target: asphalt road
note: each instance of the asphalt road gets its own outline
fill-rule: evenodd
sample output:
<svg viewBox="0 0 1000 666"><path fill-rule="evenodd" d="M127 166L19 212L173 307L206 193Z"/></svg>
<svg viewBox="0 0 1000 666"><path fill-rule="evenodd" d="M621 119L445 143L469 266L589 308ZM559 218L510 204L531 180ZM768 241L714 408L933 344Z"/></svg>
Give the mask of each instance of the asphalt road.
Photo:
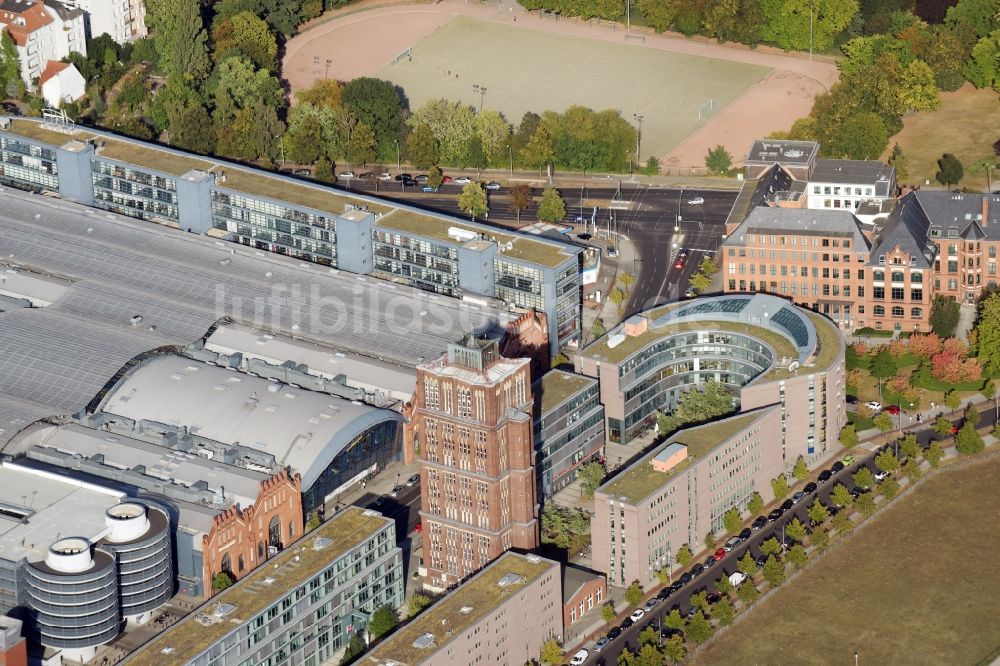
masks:
<svg viewBox="0 0 1000 666"><path fill-rule="evenodd" d="M637 652L639 633L648 626L659 627L658 623L674 608L678 608L683 616L691 607L690 597L703 590L711 592L715 589L714 581L739 570L738 561L744 556L748 549L755 558L761 555L760 544L773 536L781 540L783 527L796 517L804 524L808 525L808 510L817 496L823 504L829 506L832 490L840 482L851 491L855 486L852 476L861 466L867 466L874 474L877 470L874 464L875 451L862 456L859 449L852 453L856 461L823 483L814 480L818 486L816 491L804 497L778 519L770 522L744 542L735 547L719 562L714 564L666 599L659 603L642 618L608 645L599 654L595 652L593 642L586 646L590 653L585 665L616 666L618 656L625 647ZM926 448L937 436L926 423L918 429L912 429L922 448ZM994 410L984 410L979 423L980 428L991 428L994 423ZM763 515L767 515L777 504L773 504L764 510ZM696 562L703 562L707 555L702 552L702 559L693 561L691 567ZM793 490L800 490L803 484L798 484ZM962 419L954 421L955 425L961 425ZM678 580L679 572L672 580Z"/></svg>

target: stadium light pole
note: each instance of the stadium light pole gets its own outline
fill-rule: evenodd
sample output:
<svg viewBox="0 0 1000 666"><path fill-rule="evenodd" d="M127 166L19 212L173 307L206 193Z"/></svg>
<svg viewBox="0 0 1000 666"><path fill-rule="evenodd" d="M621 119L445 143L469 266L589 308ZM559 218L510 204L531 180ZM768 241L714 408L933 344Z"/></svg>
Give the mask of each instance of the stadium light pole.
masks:
<svg viewBox="0 0 1000 666"><path fill-rule="evenodd" d="M626 0L626 10L627 24L626 35L630 33L630 0Z"/></svg>
<svg viewBox="0 0 1000 666"><path fill-rule="evenodd" d="M810 41L809 52L810 60L814 59L813 58L813 33L814 13L813 0L810 0Z"/></svg>
<svg viewBox="0 0 1000 666"><path fill-rule="evenodd" d="M507 146L509 154L510 164L510 176L513 177L513 166L512 147L509 143Z"/></svg>
<svg viewBox="0 0 1000 666"><path fill-rule="evenodd" d="M638 129L636 143L636 154L635 158L636 168L638 168L640 164L640 151L642 127L644 116L638 113L634 113L633 116L638 123Z"/></svg>
<svg viewBox="0 0 1000 666"><path fill-rule="evenodd" d="M487 91L487 88L478 84L473 84L473 89L474 93L479 93L480 97L479 113L481 113L483 108L485 96Z"/></svg>

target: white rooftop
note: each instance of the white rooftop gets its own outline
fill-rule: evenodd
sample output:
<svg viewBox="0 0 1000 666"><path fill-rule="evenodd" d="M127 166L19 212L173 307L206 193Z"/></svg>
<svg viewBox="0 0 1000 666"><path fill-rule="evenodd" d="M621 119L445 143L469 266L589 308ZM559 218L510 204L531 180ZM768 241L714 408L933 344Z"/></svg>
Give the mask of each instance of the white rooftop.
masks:
<svg viewBox="0 0 1000 666"><path fill-rule="evenodd" d="M48 547L59 538L78 536L93 541L101 537L106 529L104 513L110 507L121 502L123 493L85 483L66 477L24 467L5 461L0 466L0 505L4 510L0 515L0 559L16 562L24 558L31 562L44 560ZM26 515L27 521L15 519L15 515Z"/></svg>
<svg viewBox="0 0 1000 666"><path fill-rule="evenodd" d="M131 372L108 394L102 406L103 411L138 421L145 420L186 428L190 433L226 444L238 444L272 454L280 467L288 466L302 474L302 488L309 488L338 453L369 427L386 420L402 421L403 417L392 411L349 401L327 394L301 389L174 355L167 355L150 360Z"/></svg>

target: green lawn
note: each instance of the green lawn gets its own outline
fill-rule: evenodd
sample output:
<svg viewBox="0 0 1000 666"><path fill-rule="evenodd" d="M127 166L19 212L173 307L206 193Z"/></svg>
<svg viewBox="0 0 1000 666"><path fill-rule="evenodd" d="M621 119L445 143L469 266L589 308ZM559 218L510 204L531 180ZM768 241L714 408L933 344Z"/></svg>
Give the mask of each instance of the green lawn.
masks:
<svg viewBox="0 0 1000 666"><path fill-rule="evenodd" d="M904 119L904 129L889 141L889 150L897 142L903 150L909 172L908 183L923 184L925 179L936 185L937 160L946 152L954 153L966 167L966 176L959 185L985 190L986 174L969 174L969 166L978 160L993 156L992 144L999 138L996 119L1000 113L1000 101L996 92L991 89L978 90L967 84L957 92L941 94L941 107L935 112L915 114ZM994 189L997 189L996 179L1000 174L994 172Z"/></svg>
<svg viewBox="0 0 1000 666"><path fill-rule="evenodd" d="M633 113L643 114L641 159L653 154L663 156L705 122L698 119L698 108L713 98L715 115L772 71L765 67L701 57L670 53L639 45L570 37L458 16L412 47L412 60L384 66L376 75L402 87L413 110L433 97L460 100L478 108L481 98L472 85L486 86L485 107L500 110L510 122L517 124L525 112L562 111L575 103L599 111L610 107L620 110L623 117L633 123Z"/></svg>
<svg viewBox="0 0 1000 666"><path fill-rule="evenodd" d="M938 475L876 519L876 523L858 532L779 591L752 614L695 656L693 665L850 664L857 649L860 664L899 665L943 664L974 665L995 654L1000 644L1000 576L994 575L989 558L1000 549L1000 497L995 484L1000 475L1000 460L995 459Z"/></svg>

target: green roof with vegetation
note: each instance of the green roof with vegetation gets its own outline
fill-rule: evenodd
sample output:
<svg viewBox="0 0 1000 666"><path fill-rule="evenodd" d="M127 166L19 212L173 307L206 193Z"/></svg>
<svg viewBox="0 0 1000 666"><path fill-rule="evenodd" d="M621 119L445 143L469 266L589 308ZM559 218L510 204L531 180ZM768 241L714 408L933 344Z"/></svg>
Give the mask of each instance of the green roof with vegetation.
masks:
<svg viewBox="0 0 1000 666"><path fill-rule="evenodd" d="M212 162L154 148L137 143L101 137L99 140L104 146L98 149L98 156L119 161L170 174L180 176L192 170L207 171L213 167Z"/></svg>
<svg viewBox="0 0 1000 666"><path fill-rule="evenodd" d="M186 663L227 634L253 619L258 614L356 546L373 536L388 523L389 519L357 507L351 507L335 515L315 530L228 588L220 592L204 605L136 651L126 662L131 666L159 666ZM196 620L199 613L211 614L215 605L220 603L235 605L235 610L223 620L206 626ZM325 537L333 542L318 550L313 547L314 537ZM273 584L264 583L265 578L274 578Z"/></svg>
<svg viewBox="0 0 1000 666"><path fill-rule="evenodd" d="M407 666L413 666L429 658L440 648L491 613L507 599L554 567L557 579L559 575L558 564L550 560L539 558L530 559L526 556L508 552L499 559L445 598L433 605L412 621L402 627L374 649L367 657L360 660L359 664L386 664L391 661ZM422 648L414 646L414 642L426 633L434 636L434 647ZM507 574L519 575L520 581L501 587L498 583Z"/></svg>
<svg viewBox="0 0 1000 666"><path fill-rule="evenodd" d="M498 244L512 243L512 249L499 252L503 256L555 268L571 256L563 246L538 240L521 235L511 234L485 227L480 227L464 224L454 219L443 219L404 210L397 210L378 219L377 226L389 229L393 229L437 240L459 244L463 243L448 235L449 228L458 228L491 239L495 239Z"/></svg>
<svg viewBox="0 0 1000 666"><path fill-rule="evenodd" d="M337 215L342 215L347 204L358 206L367 206L370 211L377 213L385 213L392 210L392 208L344 195L322 185L311 186L244 170L226 167L225 172L225 180L216 186L287 202Z"/></svg>
<svg viewBox="0 0 1000 666"><path fill-rule="evenodd" d="M737 415L723 420L680 430L639 461L632 465L599 488L597 492L614 497L624 497L629 504L635 504L641 501L716 447L724 443L762 416L766 410L756 410L749 413ZM661 472L654 469L651 460L668 446L675 443L685 445L688 449L688 457L678 465L666 472Z"/></svg>
<svg viewBox="0 0 1000 666"><path fill-rule="evenodd" d="M560 370L552 370L544 375L533 387L533 392L536 398L540 396L540 412L544 413L556 407L573 395L590 385L596 383L596 379Z"/></svg>
<svg viewBox="0 0 1000 666"><path fill-rule="evenodd" d="M69 132L62 132L52 129L40 122L22 119L11 120L10 126L5 131L24 137L59 147L73 140L85 140L91 138L93 134L80 130L76 130Z"/></svg>

